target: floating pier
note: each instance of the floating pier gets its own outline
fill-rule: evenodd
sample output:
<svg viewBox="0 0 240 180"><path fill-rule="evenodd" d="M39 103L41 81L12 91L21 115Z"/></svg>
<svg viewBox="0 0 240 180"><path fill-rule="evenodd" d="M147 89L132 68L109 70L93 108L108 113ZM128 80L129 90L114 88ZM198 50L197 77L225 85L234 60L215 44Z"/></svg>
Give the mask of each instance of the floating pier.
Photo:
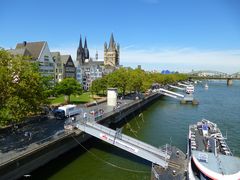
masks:
<svg viewBox="0 0 240 180"><path fill-rule="evenodd" d="M199 102L195 99L194 98L193 94L187 94L185 95L178 93L168 90L161 88L159 88L158 90L157 88L157 92L163 95L174 98L180 100L181 105L182 104L191 103L194 105L197 105L198 103Z"/></svg>

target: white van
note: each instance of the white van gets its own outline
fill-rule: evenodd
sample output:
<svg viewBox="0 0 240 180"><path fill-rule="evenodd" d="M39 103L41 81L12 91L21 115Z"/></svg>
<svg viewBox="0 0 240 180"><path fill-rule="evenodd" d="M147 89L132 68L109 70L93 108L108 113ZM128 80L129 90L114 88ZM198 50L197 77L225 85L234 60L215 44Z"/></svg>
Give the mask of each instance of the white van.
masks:
<svg viewBox="0 0 240 180"><path fill-rule="evenodd" d="M65 116L69 116L68 117L76 115L81 113L82 110L75 105L71 104L67 105L58 107L58 109L63 110L65 112Z"/></svg>

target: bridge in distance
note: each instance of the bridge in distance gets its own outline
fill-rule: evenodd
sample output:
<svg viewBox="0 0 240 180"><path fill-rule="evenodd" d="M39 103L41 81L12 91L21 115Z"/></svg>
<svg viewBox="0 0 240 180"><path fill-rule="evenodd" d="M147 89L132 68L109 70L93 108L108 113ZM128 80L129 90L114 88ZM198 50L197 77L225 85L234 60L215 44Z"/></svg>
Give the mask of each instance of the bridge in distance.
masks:
<svg viewBox="0 0 240 180"><path fill-rule="evenodd" d="M221 80L225 80L227 81L227 85L232 85L234 79L235 80L240 80L240 72L237 72L233 74L229 74L217 71L214 71L208 70L206 71L193 71L189 73L191 79L210 79Z"/></svg>

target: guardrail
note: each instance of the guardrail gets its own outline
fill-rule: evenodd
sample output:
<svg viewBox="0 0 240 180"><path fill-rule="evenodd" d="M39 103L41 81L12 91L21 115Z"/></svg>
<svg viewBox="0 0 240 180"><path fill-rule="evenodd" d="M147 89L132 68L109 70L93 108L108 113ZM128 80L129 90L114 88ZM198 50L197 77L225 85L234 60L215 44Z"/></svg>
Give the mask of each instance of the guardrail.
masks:
<svg viewBox="0 0 240 180"><path fill-rule="evenodd" d="M128 110L132 111L131 110L130 107L134 106L132 105L137 105L145 99L151 98L151 97L156 95L159 93L154 93L150 95L145 97L142 99L135 100L131 102L126 103L126 102L123 101L122 104L117 107L113 107L113 110L99 115L100 114L94 115L88 115L85 119L85 120L89 121L93 121L100 122L105 119L117 113L121 113L122 111L127 110L127 112L124 112L128 114ZM84 120L84 118L83 115L79 115L78 117L77 115L77 120Z"/></svg>

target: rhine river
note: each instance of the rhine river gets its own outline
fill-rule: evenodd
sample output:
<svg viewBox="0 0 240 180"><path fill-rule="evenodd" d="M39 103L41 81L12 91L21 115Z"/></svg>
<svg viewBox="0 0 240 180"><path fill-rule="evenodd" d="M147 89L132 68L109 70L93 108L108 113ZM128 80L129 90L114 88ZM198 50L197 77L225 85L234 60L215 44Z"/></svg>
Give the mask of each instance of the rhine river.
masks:
<svg viewBox="0 0 240 180"><path fill-rule="evenodd" d="M224 136L227 135L227 142L230 148L235 155L240 157L240 81L234 81L232 86L227 86L225 81L208 81L209 89L205 90L202 84L198 84L195 88L195 98L200 102L198 106L194 106L190 104L186 105L181 105L178 100L172 99L168 97L162 97L156 102L147 108L143 113L143 118L139 117L138 115L125 125L123 132L124 133L158 147L168 143L176 146L186 153L186 144L189 124L194 123L204 118L217 123ZM34 179L48 179L57 180L61 179L106 180L120 179L125 180L129 180L150 179L151 163L114 147L99 140L94 140L84 145L89 151L84 151L82 147L77 148L49 163L31 174Z"/></svg>

